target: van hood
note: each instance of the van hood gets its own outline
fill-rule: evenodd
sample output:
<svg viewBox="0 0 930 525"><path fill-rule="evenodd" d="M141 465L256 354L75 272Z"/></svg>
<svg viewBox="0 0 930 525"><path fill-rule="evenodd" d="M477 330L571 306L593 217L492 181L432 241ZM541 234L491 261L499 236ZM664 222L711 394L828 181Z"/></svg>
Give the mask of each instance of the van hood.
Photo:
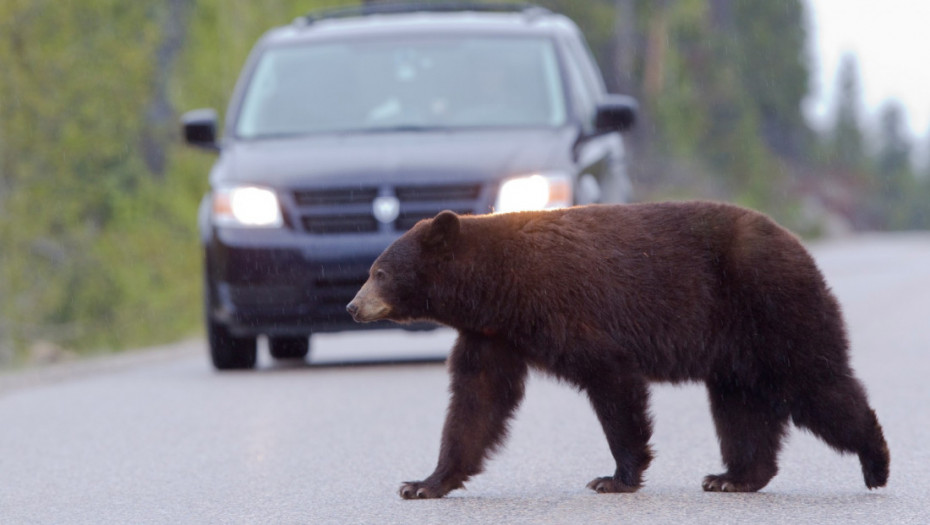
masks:
<svg viewBox="0 0 930 525"><path fill-rule="evenodd" d="M457 130L376 132L245 141L227 141L211 175L211 184L248 183L280 188L292 188L304 186L337 186L448 181L459 182L486 182L535 172L570 169L572 161L568 156L577 137L577 129L567 126L555 129L524 129L464 131Z"/></svg>

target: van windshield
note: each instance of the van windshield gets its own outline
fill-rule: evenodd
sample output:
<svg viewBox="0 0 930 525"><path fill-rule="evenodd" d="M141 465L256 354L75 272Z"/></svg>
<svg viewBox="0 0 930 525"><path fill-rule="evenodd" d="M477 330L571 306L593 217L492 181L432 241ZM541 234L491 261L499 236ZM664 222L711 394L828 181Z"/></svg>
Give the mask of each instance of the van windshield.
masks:
<svg viewBox="0 0 930 525"><path fill-rule="evenodd" d="M565 99L555 49L547 38L480 37L469 36L422 39L365 40L361 41L314 43L267 49L260 58L249 82L235 126L237 137L256 138L330 132L372 132L402 129L431 129L477 127L553 127L562 125L566 119Z"/></svg>

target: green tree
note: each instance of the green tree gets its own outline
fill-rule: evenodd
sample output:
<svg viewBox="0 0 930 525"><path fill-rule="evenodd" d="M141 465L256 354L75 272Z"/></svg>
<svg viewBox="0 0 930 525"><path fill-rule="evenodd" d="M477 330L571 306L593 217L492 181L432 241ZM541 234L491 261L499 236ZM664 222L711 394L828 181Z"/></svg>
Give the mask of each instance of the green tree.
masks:
<svg viewBox="0 0 930 525"><path fill-rule="evenodd" d="M886 175L910 173L912 164L910 160L912 147L905 131L904 109L898 102L886 102L880 110L880 148L878 154L877 165L879 172Z"/></svg>
<svg viewBox="0 0 930 525"><path fill-rule="evenodd" d="M768 145L776 154L798 160L804 155L805 145L810 138L810 131L801 112L802 102L809 91L809 69L806 53L807 36L802 0L784 0L760 2L755 0L733 0L732 5L732 30L735 36L731 52L735 54L744 91L749 95L750 103L758 110L760 130Z"/></svg>
<svg viewBox="0 0 930 525"><path fill-rule="evenodd" d="M688 171L706 187L716 188L710 197L733 199L777 213L783 205L772 198L775 188L785 184L785 174L777 156L792 156L794 160L803 160L803 148L798 147L799 139L809 132L801 114L801 99L807 91L807 66L804 59L805 33L800 26L781 35L777 25L793 23L802 19L803 4L792 0L764 4L739 0L679 0L672 2L637 2L639 41L643 46L635 72L641 83L640 97L645 111L644 127L650 136L644 154L656 163L659 181L664 170Z"/></svg>
<svg viewBox="0 0 930 525"><path fill-rule="evenodd" d="M359 3L333 0L165 0L161 2L8 0L0 2L0 269L0 363L10 360L10 347L25 348L38 339L82 349L121 348L178 337L200 327L200 257L195 214L214 158L181 145L176 122L181 111L201 107L224 109L250 47L264 31L316 8ZM698 196L737 200L774 213L782 219L791 201L783 198L794 171L814 171L803 146L810 135L799 108L808 87L802 0L699 0L540 0L541 4L571 16L582 28L611 87L639 97L643 115L632 136L634 172L643 197ZM855 61L847 56L839 74L835 125L824 142L828 166L865 188L864 202L876 201L874 214L891 227L926 227L930 177L915 177L902 161L909 149L898 109L884 112L881 148L873 163L865 151L859 112L859 87Z"/></svg>
<svg viewBox="0 0 930 525"><path fill-rule="evenodd" d="M861 98L857 63L852 55L847 54L842 58L837 77L836 101L834 122L830 138L829 152L833 163L847 170L860 170L866 165L866 156L859 113L860 102Z"/></svg>
<svg viewBox="0 0 930 525"><path fill-rule="evenodd" d="M197 205L205 189L210 157L185 150L178 139L178 109L201 105L223 107L250 46L263 31L324 3L274 0L259 4L242 0L169 0L165 2L6 0L0 3L0 174L0 360L9 355L9 347L28 348L32 341L47 340L72 348L109 349L160 341L196 330L200 323L200 261L195 223Z"/></svg>
<svg viewBox="0 0 930 525"><path fill-rule="evenodd" d="M879 121L879 149L875 164L874 184L875 188L874 194L886 227L896 229L920 227L923 220L921 210L926 209L926 201L922 200L921 187L916 177L911 160L912 146L907 136L904 110L898 102L887 102L881 107Z"/></svg>
<svg viewBox="0 0 930 525"><path fill-rule="evenodd" d="M79 311L82 316L106 316L110 308L102 298L119 295L111 274L99 270L107 266L94 248L101 233L112 224L116 208L136 189L144 171L127 137L136 137L144 124L135 103L147 97L150 69L144 57L152 45L148 7L140 3L127 4L116 0L97 0L78 3L5 1L0 22L0 63L5 64L0 99L5 100L0 133L6 141L2 175L8 190L4 199L0 241L3 245L3 271L7 293L2 307L17 339L32 339L37 332L64 339L82 332L75 321L67 318L69 310ZM100 21L116 19L123 21L100 31Z"/></svg>

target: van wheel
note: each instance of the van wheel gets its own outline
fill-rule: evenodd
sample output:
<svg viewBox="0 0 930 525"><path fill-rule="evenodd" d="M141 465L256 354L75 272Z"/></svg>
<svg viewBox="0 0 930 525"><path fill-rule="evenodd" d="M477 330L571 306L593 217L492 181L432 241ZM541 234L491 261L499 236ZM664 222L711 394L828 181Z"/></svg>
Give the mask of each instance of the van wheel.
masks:
<svg viewBox="0 0 930 525"><path fill-rule="evenodd" d="M207 323L208 341L210 348L210 353L213 366L218 370L251 369L256 365L257 341L255 336L238 337L231 334L227 327L208 319Z"/></svg>
<svg viewBox="0 0 930 525"><path fill-rule="evenodd" d="M272 357L276 359L303 359L309 354L309 336L278 336L276 337L269 337L269 347Z"/></svg>

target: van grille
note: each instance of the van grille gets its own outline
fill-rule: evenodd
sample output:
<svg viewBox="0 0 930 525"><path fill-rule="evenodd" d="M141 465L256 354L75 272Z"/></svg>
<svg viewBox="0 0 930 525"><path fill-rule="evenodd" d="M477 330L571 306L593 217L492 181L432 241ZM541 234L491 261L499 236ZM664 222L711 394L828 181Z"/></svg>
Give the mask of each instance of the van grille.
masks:
<svg viewBox="0 0 930 525"><path fill-rule="evenodd" d="M294 192L293 197L300 213L300 225L306 233L319 235L336 234L369 233L387 230L402 232L408 230L421 219L433 217L441 211L448 209L460 214L474 214L489 211L486 205L482 205L482 184L467 184L425 185L408 185L393 187L361 187L300 190ZM380 195L397 197L400 202L400 214L392 224L382 225L373 217L372 202Z"/></svg>
<svg viewBox="0 0 930 525"><path fill-rule="evenodd" d="M418 201L416 202L429 201L449 201L474 200L478 198L481 189L480 185L472 184L467 185L429 186L400 186L395 189L395 194L401 202Z"/></svg>
<svg viewBox="0 0 930 525"><path fill-rule="evenodd" d="M348 204L371 203L378 194L378 188L346 188L344 189L332 189L318 190L298 191L294 194L297 205L302 207L307 206L340 205Z"/></svg>
<svg viewBox="0 0 930 525"><path fill-rule="evenodd" d="M302 219L304 229L308 232L314 234L355 233L373 232L378 230L378 224L374 217L369 215L344 214L346 215L304 216Z"/></svg>

